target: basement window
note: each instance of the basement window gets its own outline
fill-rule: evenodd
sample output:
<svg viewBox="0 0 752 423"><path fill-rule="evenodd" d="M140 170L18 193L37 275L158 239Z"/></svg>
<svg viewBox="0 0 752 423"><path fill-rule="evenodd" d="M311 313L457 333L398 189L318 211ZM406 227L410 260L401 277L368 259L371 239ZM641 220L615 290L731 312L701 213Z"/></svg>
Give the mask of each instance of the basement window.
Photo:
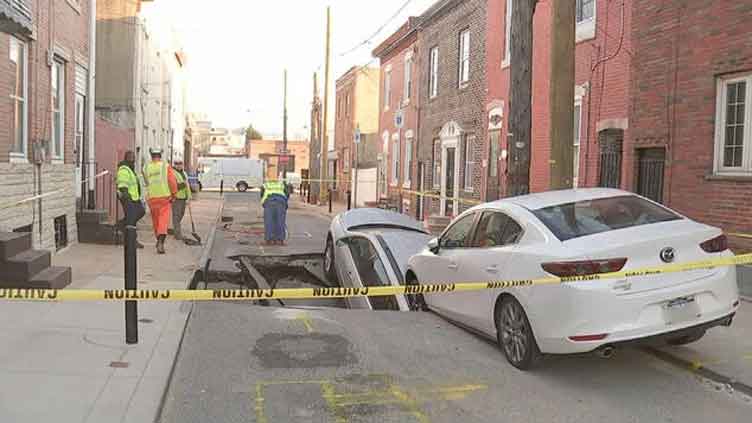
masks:
<svg viewBox="0 0 752 423"><path fill-rule="evenodd" d="M68 245L67 226L67 219L66 215L62 215L54 218L54 224L55 246L57 252L64 248Z"/></svg>

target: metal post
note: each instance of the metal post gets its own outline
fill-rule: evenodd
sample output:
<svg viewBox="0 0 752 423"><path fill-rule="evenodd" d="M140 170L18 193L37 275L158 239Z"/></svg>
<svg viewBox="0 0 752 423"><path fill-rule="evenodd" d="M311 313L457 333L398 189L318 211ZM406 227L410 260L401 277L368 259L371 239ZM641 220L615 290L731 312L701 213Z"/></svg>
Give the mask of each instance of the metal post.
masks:
<svg viewBox="0 0 752 423"><path fill-rule="evenodd" d="M125 290L137 290L137 260L136 237L136 227L128 225L125 230L124 257ZM126 344L134 344L138 343L137 301L125 301L125 318Z"/></svg>
<svg viewBox="0 0 752 423"><path fill-rule="evenodd" d="M332 191L331 186L328 191L328 208L330 215L332 212Z"/></svg>
<svg viewBox="0 0 752 423"><path fill-rule="evenodd" d="M349 189L347 192L347 210L349 210L351 209L352 201L352 193Z"/></svg>
<svg viewBox="0 0 752 423"><path fill-rule="evenodd" d="M222 179L220 182L220 196L224 195L223 194L223 186L224 182Z"/></svg>

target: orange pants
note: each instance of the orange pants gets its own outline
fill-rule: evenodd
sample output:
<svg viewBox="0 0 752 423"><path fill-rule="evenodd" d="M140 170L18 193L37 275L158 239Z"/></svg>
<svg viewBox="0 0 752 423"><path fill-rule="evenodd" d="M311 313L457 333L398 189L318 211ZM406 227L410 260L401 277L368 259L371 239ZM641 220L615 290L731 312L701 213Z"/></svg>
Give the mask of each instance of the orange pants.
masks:
<svg viewBox="0 0 752 423"><path fill-rule="evenodd" d="M163 235L167 235L167 232L169 224L171 204L168 197L161 198L153 198L148 200L148 204L150 209L155 236Z"/></svg>

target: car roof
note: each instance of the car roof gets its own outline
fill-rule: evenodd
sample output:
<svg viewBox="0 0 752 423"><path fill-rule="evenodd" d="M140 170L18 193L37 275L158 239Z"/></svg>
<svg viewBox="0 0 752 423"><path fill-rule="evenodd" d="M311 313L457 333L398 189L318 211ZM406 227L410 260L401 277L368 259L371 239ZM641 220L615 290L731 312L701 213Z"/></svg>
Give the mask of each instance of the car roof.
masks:
<svg viewBox="0 0 752 423"><path fill-rule="evenodd" d="M585 188L581 189L572 189L551 191L507 198L482 205L479 207L500 206L507 204L513 204L529 210L536 210L561 204L628 195L635 195L632 193L618 189L604 188Z"/></svg>
<svg viewBox="0 0 752 423"><path fill-rule="evenodd" d="M410 230L415 230L425 232L422 223L407 215L390 211L374 208L358 208L340 214L340 220L345 230L360 226L383 226L403 228Z"/></svg>

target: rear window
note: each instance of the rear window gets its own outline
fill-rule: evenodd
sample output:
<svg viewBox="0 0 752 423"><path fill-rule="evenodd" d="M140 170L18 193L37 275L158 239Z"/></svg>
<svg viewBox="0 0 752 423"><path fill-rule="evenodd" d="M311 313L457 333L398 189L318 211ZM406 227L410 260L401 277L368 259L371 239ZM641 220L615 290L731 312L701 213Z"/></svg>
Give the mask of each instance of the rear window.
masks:
<svg viewBox="0 0 752 423"><path fill-rule="evenodd" d="M682 219L678 215L665 208L636 196L622 196L561 204L532 211L532 212L559 240L564 241L584 236L637 226Z"/></svg>

